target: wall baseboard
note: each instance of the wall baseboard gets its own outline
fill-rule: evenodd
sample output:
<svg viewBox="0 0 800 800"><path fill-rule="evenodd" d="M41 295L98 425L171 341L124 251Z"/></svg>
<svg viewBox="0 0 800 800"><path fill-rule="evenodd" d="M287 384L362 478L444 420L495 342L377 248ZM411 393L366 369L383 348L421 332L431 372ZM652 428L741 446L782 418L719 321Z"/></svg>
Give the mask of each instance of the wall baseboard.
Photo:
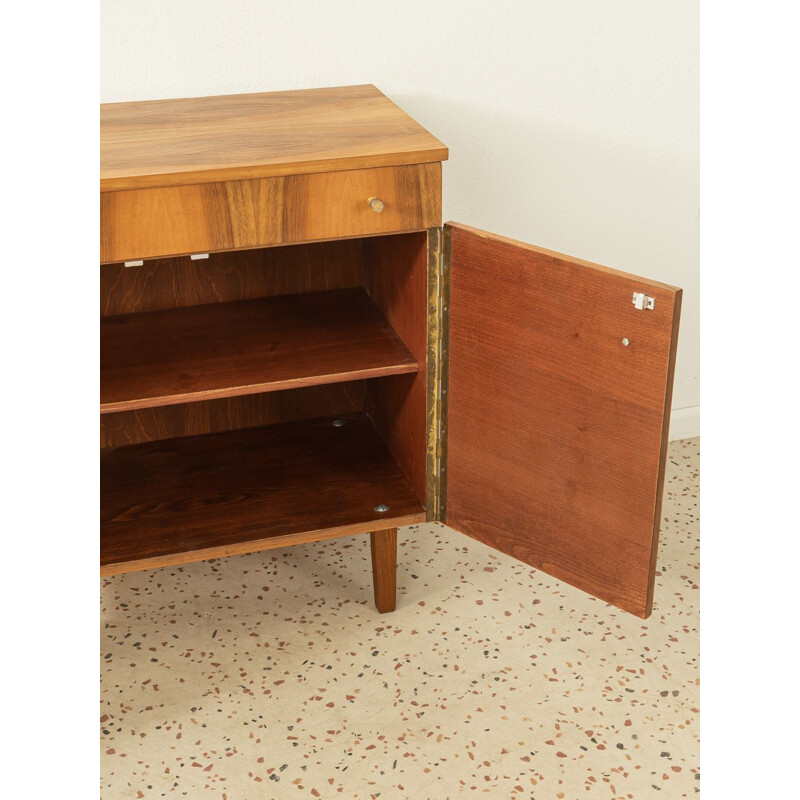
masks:
<svg viewBox="0 0 800 800"><path fill-rule="evenodd" d="M672 409L670 418L669 439L671 441L695 437L700 435L700 405L689 407L676 409Z"/></svg>

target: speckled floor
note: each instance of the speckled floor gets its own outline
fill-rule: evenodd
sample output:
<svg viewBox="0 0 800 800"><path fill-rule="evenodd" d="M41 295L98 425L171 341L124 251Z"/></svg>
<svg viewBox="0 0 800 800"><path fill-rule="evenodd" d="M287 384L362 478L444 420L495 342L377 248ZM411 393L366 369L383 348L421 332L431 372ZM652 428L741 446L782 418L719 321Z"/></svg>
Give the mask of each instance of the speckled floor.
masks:
<svg viewBox="0 0 800 800"><path fill-rule="evenodd" d="M400 530L398 610L382 616L373 607L367 535L106 579L102 591L102 797L106 800L171 796L231 800L262 798L406 798L438 800L472 794L511 800L515 798L678 798L694 796L699 787L698 518L699 439L674 442L670 447L654 613L647 621L628 615L442 526L426 525Z"/></svg>

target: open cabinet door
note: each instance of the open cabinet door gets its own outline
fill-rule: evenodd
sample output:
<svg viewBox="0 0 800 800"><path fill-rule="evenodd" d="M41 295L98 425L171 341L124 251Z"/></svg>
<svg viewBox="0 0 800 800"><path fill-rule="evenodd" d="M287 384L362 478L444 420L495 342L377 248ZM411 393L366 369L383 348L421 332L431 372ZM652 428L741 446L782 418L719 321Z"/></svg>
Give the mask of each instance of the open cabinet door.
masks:
<svg viewBox="0 0 800 800"><path fill-rule="evenodd" d="M646 618L652 610L654 580L681 290L456 224L445 225L445 259L449 248L450 296L446 465L443 505L446 524L627 611Z"/></svg>

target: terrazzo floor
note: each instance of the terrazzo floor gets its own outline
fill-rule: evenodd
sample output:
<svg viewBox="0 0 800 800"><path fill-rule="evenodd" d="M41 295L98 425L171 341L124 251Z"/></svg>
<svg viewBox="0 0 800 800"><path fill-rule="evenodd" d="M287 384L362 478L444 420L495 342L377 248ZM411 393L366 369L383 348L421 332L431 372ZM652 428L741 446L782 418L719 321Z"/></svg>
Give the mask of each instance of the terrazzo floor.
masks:
<svg viewBox="0 0 800 800"><path fill-rule="evenodd" d="M438 524L427 524L400 530L397 612L380 616L373 606L368 535L104 579L101 624L101 794L104 800L169 796L229 800L326 798L443 800L464 795L514 799L691 798L699 791L699 525L698 516L699 438L670 444L654 611L647 621L631 616Z"/></svg>

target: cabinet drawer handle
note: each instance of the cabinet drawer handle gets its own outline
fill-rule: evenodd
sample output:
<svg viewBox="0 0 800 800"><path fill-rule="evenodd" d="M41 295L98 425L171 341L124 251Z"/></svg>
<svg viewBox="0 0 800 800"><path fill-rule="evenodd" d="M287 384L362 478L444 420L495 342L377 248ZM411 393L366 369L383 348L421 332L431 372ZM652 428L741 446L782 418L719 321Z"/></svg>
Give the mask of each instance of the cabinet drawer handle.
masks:
<svg viewBox="0 0 800 800"><path fill-rule="evenodd" d="M372 211L376 213L381 213L384 209L384 203L378 198L373 196L368 198L368 203Z"/></svg>

